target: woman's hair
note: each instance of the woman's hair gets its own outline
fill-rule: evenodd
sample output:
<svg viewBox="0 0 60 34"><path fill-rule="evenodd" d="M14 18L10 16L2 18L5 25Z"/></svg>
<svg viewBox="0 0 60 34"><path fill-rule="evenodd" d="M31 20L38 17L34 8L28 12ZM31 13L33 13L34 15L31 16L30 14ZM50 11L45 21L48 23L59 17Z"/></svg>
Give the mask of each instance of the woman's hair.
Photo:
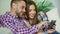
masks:
<svg viewBox="0 0 60 34"><path fill-rule="evenodd" d="M31 25L37 24L37 20L38 22L37 17L37 12L38 14L36 4L31 0L27 2L26 13L28 21L30 19L29 16L29 7L32 5L36 6L35 7L36 13L34 17L33 21Z"/></svg>

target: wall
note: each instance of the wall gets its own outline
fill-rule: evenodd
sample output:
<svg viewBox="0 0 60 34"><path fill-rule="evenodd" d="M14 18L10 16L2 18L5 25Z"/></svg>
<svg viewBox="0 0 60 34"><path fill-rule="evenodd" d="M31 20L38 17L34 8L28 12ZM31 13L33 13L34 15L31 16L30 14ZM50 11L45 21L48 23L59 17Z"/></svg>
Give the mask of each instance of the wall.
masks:
<svg viewBox="0 0 60 34"><path fill-rule="evenodd" d="M10 1L12 0L0 0L0 14L4 14L6 12L10 10Z"/></svg>

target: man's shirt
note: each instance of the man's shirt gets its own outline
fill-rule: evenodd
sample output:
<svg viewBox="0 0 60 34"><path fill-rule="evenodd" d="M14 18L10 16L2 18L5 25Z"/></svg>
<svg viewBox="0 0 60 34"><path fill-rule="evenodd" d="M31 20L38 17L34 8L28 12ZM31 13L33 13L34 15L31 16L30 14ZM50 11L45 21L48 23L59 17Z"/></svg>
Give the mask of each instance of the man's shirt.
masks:
<svg viewBox="0 0 60 34"><path fill-rule="evenodd" d="M24 22L25 19L23 18L19 18L13 15L8 12L6 14L2 15L0 15L1 26L6 27L11 30L14 34L36 34L34 33L38 32L39 29L38 26L35 25L28 28Z"/></svg>

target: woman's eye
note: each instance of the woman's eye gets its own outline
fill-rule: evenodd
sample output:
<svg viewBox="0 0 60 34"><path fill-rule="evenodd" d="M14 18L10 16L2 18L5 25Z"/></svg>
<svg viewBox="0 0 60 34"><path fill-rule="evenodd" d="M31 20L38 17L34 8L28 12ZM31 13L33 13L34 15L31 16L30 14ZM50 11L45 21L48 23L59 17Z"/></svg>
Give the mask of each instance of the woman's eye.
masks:
<svg viewBox="0 0 60 34"><path fill-rule="evenodd" d="M30 13L32 10L29 10Z"/></svg>
<svg viewBox="0 0 60 34"><path fill-rule="evenodd" d="M34 11L36 11L35 8Z"/></svg>

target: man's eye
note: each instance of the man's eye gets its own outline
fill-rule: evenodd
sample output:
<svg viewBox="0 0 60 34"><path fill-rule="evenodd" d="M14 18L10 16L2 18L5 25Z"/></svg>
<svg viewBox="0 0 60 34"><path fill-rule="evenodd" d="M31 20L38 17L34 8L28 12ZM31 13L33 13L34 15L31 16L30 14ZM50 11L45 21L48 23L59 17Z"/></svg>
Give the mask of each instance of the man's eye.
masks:
<svg viewBox="0 0 60 34"><path fill-rule="evenodd" d="M24 9L24 6L20 7L23 9Z"/></svg>
<svg viewBox="0 0 60 34"><path fill-rule="evenodd" d="M22 9L24 8L23 6Z"/></svg>

